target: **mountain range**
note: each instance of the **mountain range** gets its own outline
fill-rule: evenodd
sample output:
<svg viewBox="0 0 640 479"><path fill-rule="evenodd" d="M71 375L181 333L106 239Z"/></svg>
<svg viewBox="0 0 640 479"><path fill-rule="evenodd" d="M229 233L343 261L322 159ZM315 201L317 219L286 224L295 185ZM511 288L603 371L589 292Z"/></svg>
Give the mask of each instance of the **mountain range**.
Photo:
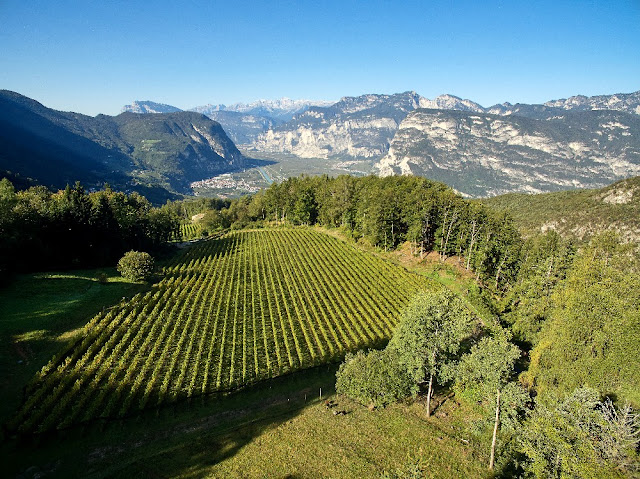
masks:
<svg viewBox="0 0 640 479"><path fill-rule="evenodd" d="M418 109L410 113L401 123L391 142L388 153L374 166L380 175L411 174L430 177L446 183L467 196L483 197L518 191L535 193L565 189L601 187L616 180L640 174L640 115L611 110L565 111L543 118L533 118L514 114L507 116L463 112L459 111Z"/></svg>
<svg viewBox="0 0 640 479"><path fill-rule="evenodd" d="M56 187L79 179L89 186L107 181L127 189L163 188L166 192L191 193L190 184L226 172L237 171L250 165L234 144L233 138L259 159L261 152L278 162L277 156L306 159L318 158L355 164L359 171L373 170L379 174L420 174L444 182L468 197L487 197L509 192L540 192L574 188L596 188L640 173L640 92L592 97L576 96L535 105L506 103L486 108L472 101L445 94L431 100L412 92L345 97L331 105L292 100L200 107L218 122L203 114L149 101L136 101L125 108L144 113L125 112L116 116L99 115L95 117L53 110L14 92L0 91L0 169ZM288 121L283 120L299 108Z"/></svg>
<svg viewBox="0 0 640 479"><path fill-rule="evenodd" d="M223 105L202 107L198 109L221 123L232 139L252 152L284 153L310 159L367 160L377 174L418 174L445 182L464 195L474 197L486 197L513 191L532 192L554 191L569 188L589 188L600 187L623 178L640 174L640 151L638 121L640 117L640 92L589 97L580 95L539 104L506 103L485 107L473 101L448 94L429 99L412 91L390 95L371 94L344 98L329 106L300 102L239 104L229 107L237 111L227 111ZM290 114L296 105L302 106L288 121L285 114L274 117L264 116L285 107Z"/></svg>
<svg viewBox="0 0 640 479"><path fill-rule="evenodd" d="M79 180L89 187L101 185L106 182L123 189L152 193L160 199L171 196L170 192L190 193L189 183L243 167L245 159L218 123L201 114L193 112L179 112L151 115L126 112L116 116L99 115L95 117L49 109L37 102L14 92L2 90L0 94L0 169L35 179L48 186L58 188Z"/></svg>
<svg viewBox="0 0 640 479"><path fill-rule="evenodd" d="M333 101L294 100L285 98L274 100L259 100L248 103L236 103L228 106L223 104L208 104L192 108L188 110L203 114L216 121L220 122L231 139L237 144L250 144L262 133L274 127L291 119L294 115L305 111L311 107L333 105ZM147 100L145 101L135 101L123 107L121 112L144 113L167 113L183 111L176 107Z"/></svg>

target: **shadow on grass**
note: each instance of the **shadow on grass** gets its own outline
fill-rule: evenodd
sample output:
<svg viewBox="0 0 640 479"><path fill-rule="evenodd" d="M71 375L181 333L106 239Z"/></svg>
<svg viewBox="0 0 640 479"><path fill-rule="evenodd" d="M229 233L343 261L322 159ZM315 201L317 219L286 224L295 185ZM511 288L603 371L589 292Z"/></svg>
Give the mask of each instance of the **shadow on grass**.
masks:
<svg viewBox="0 0 640 479"><path fill-rule="evenodd" d="M157 409L144 411L135 416L117 420L102 419L68 429L6 441L0 450L9 477L33 477L41 473L51 477L203 477L211 467L232 457L246 445L268 430L293 419L305 408L321 401L320 387L324 397L334 392L336 365L322 366L266 381L225 396L212 396L197 398ZM285 470L281 477L295 477Z"/></svg>
<svg viewBox="0 0 640 479"><path fill-rule="evenodd" d="M111 281L102 285L96 277L97 270L84 270L75 272L27 274L17 276L11 284L0 290L0 372L0 398L0 422L4 422L23 399L23 386L29 382L36 372L64 347L65 343L72 341L79 329L106 306L117 303L123 297L128 297L148 289L149 285L124 282L115 277L115 270L110 271Z"/></svg>

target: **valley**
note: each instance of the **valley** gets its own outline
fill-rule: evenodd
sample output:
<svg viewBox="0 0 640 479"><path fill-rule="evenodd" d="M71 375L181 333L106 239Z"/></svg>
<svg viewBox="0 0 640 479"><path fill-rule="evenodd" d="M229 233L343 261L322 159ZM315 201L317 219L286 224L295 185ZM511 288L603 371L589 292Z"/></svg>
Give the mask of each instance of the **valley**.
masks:
<svg viewBox="0 0 640 479"><path fill-rule="evenodd" d="M640 30L640 7L629 0L528 2L421 1L405 2L80 2L0 2L0 479L201 479L640 479Z"/></svg>
<svg viewBox="0 0 640 479"><path fill-rule="evenodd" d="M633 477L637 464L638 371L635 351L638 347L638 179L639 157L636 94L574 99L542 105L504 105L489 108L447 94L430 101L413 92L344 98L332 105L286 104L303 110L277 113L273 104L260 103L258 111L210 107L207 114L229 123L238 147L221 124L200 113L180 111L154 102L137 102L117 117L89 117L54 110L6 90L1 97L9 112L0 118L4 168L27 185L0 180L0 293L2 320L0 365L9 373L2 385L3 457L12 476L87 477L263 477L269 475L352 477L531 477L537 468L553 469L537 455L543 450L565 455L565 433L575 434L580 445L577 466L563 456L560 468L575 467L575 477ZM115 260L131 248L152 252L157 267L137 283L115 275ZM600 448L584 428L597 426L615 452ZM540 428L560 428L560 434L539 433ZM61 188L75 174L82 182ZM545 420L569 414L569 422Z"/></svg>

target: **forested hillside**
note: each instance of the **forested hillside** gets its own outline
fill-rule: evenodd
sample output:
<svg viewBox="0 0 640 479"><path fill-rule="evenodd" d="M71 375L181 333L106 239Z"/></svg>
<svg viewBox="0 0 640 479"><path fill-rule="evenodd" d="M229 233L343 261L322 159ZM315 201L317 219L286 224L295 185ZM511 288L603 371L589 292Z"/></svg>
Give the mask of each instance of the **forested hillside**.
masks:
<svg viewBox="0 0 640 479"><path fill-rule="evenodd" d="M5 171L36 179L45 186L57 188L80 181L86 186L96 188L108 181L119 189L147 194L155 193L151 201L164 202L167 198L176 197L169 192L190 192L189 183L244 167L244 158L218 123L201 114L193 112L178 112L162 114L139 114L127 112L116 116L100 115L93 117L77 113L56 111L15 92L0 89L0 172Z"/></svg>
<svg viewBox="0 0 640 479"><path fill-rule="evenodd" d="M640 177L632 177L600 189L567 191L534 195L514 193L481 200L483 204L495 211L508 213L522 234L528 237L550 230L554 230L564 237L585 240L605 230L616 231L624 241L640 242Z"/></svg>

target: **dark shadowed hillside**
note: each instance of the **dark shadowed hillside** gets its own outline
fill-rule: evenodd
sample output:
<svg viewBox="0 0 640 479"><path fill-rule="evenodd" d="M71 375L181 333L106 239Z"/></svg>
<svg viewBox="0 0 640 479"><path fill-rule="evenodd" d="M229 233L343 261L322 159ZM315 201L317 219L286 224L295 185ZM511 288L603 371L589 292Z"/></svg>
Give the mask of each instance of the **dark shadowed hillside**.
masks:
<svg viewBox="0 0 640 479"><path fill-rule="evenodd" d="M104 115L92 117L71 112L61 112L47 108L35 101L10 91L1 91L0 96L0 169L36 179L43 184L59 188L79 180L89 186L110 182L117 187L138 188L161 187L174 192L190 192L189 183L242 167L244 158L218 123L201 114L189 112L150 115L126 113L113 117Z"/></svg>

